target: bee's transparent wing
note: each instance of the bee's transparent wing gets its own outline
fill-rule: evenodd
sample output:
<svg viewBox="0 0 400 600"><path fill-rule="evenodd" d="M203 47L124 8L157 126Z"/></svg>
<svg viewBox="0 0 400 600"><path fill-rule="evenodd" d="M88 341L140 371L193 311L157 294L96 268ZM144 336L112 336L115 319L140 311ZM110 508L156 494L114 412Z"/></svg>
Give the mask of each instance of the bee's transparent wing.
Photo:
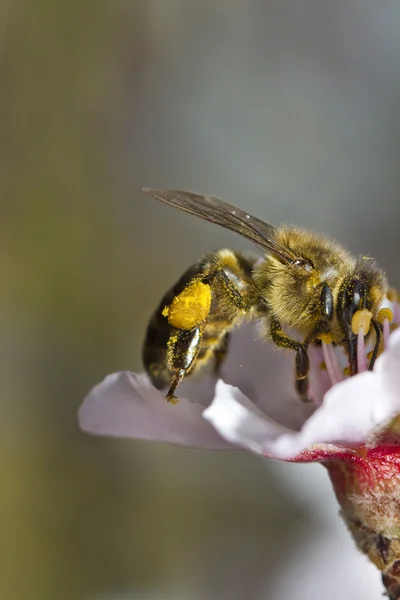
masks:
<svg viewBox="0 0 400 600"><path fill-rule="evenodd" d="M149 188L142 188L144 192L174 207L226 228L252 241L287 262L293 262L297 257L275 240L274 227L232 205L225 201L213 196L204 196L191 192L175 190L157 190Z"/></svg>

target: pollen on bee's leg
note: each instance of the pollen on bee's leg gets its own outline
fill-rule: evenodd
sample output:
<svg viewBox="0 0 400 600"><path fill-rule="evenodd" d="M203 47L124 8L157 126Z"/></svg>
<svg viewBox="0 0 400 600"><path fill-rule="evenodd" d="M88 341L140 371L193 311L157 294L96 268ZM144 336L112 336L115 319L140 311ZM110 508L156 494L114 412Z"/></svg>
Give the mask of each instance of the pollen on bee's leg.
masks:
<svg viewBox="0 0 400 600"><path fill-rule="evenodd" d="M382 308L379 312L377 318L380 323L383 324L383 344L385 351L388 346L389 336L391 332L390 329L390 324L393 319L393 311L389 308Z"/></svg>
<svg viewBox="0 0 400 600"><path fill-rule="evenodd" d="M332 385L338 383L343 380L343 375L336 356L333 346L329 343L322 342L322 348L327 371Z"/></svg>

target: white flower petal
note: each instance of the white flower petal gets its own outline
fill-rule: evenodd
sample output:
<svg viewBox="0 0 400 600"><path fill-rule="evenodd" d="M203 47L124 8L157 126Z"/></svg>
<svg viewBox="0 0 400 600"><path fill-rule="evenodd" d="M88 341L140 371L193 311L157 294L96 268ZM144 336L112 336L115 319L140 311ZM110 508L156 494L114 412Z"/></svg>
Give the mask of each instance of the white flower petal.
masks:
<svg viewBox="0 0 400 600"><path fill-rule="evenodd" d="M237 388L226 384L221 380L217 382L215 399L203 413L204 418L211 422L220 434L230 442L259 453L264 453L269 445L282 435L291 430L275 422L267 417Z"/></svg>
<svg viewBox="0 0 400 600"><path fill-rule="evenodd" d="M325 394L323 404L318 408L300 403L293 390L293 356L274 350L272 345L260 342L253 324L234 333L231 349L223 373L224 378L235 387L220 381L215 389L215 378L209 374L198 379L190 378L178 389L190 402L183 397L177 405L168 404L161 393L154 389L145 375L137 376L128 372L111 375L89 393L79 412L80 426L91 433L126 437L159 440L195 447L220 448L230 447L217 433L233 444L279 458L292 458L314 444L338 444L351 447L365 442L395 416L400 413L400 330L391 335L389 349L377 360L375 372L366 372L337 384ZM209 407L202 418L202 408L212 402Z"/></svg>
<svg viewBox="0 0 400 600"><path fill-rule="evenodd" d="M272 419L293 429L299 429L315 408L311 403L302 403L296 394L294 388L294 353L279 349L271 342L263 340L257 323L250 323L233 332L227 359L222 368L221 377L226 383L238 388L264 413Z"/></svg>
<svg viewBox="0 0 400 600"><path fill-rule="evenodd" d="M325 395L323 404L310 418L304 425L294 445L288 440L282 439L276 449L279 453L292 452L296 447L299 452L311 445L321 443L332 443L350 447L366 442L373 432L389 421L400 411L400 396L396 397L380 375L368 371L357 376L348 379L336 385Z"/></svg>
<svg viewBox="0 0 400 600"><path fill-rule="evenodd" d="M176 405L166 402L165 397L152 386L146 376L125 372L120 372L109 375L89 392L78 411L79 426L85 431L93 434L162 441L187 446L214 449L226 449L230 447L202 416L203 407L182 398Z"/></svg>
<svg viewBox="0 0 400 600"><path fill-rule="evenodd" d="M218 383L216 396L213 403L203 414L225 438L231 442L253 451L281 459L290 459L316 444L338 444L342 446L353 447L366 441L377 428L381 427L400 411L400 395L394 396L391 389L386 386L383 378L375 373L368 372L339 383L326 394L323 403L305 423L299 432L289 430L265 416L238 390L221 382Z"/></svg>
<svg viewBox="0 0 400 600"><path fill-rule="evenodd" d="M399 329L392 333L389 339L389 346L387 351L386 351L377 359L374 371L397 384L397 389L400 389L400 329Z"/></svg>

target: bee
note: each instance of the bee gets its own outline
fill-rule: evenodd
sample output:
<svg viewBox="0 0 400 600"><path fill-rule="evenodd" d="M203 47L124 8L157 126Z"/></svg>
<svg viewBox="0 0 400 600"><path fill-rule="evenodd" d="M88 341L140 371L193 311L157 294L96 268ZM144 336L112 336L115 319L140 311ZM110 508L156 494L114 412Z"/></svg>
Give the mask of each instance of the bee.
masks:
<svg viewBox="0 0 400 600"><path fill-rule="evenodd" d="M197 371L212 360L217 374L227 353L231 330L247 320L256 319L261 321L264 335L279 347L291 350L295 353L295 388L300 398L305 401L309 400L309 367L308 348L309 344L331 343L344 347L349 359L350 375L357 372L357 332L353 331L352 322L355 312L365 309L373 313L371 322L376 334L374 349L369 366L371 370L379 350L381 326L377 317L380 305L386 294L387 284L385 274L370 257L354 257L338 243L323 236L296 227L282 226L276 228L218 198L183 191L142 188L144 192L169 205L226 228L252 241L264 251L264 257L249 256L229 249L223 249L207 254L185 272L175 285L165 294L149 323L143 348L143 362L153 385L160 390L168 389L166 397L169 402L176 402L175 389L187 375Z"/></svg>

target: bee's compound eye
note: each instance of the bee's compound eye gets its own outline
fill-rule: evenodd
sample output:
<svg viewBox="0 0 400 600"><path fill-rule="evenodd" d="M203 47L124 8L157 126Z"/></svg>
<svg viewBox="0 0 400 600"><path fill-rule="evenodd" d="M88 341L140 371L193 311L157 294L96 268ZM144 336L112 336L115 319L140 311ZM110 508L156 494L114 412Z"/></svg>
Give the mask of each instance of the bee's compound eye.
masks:
<svg viewBox="0 0 400 600"><path fill-rule="evenodd" d="M301 268L304 269L309 272L313 270L313 266L311 262L309 260L305 259L297 259L293 261L293 266L297 268Z"/></svg>

